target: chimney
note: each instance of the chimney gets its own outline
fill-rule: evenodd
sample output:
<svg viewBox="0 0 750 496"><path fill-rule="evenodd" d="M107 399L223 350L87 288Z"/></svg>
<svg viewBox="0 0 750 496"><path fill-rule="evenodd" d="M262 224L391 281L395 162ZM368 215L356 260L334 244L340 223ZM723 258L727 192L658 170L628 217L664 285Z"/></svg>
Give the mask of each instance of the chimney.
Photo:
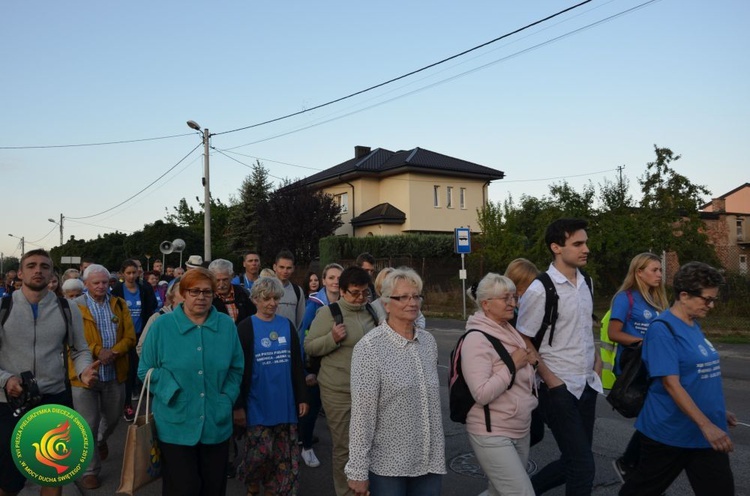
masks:
<svg viewBox="0 0 750 496"><path fill-rule="evenodd" d="M726 200L723 198L715 198L711 200L711 211L717 213L724 213L726 210Z"/></svg>
<svg viewBox="0 0 750 496"><path fill-rule="evenodd" d="M371 148L366 146L359 146L359 145L354 147L355 154L355 158L358 159L362 158L369 154L371 152Z"/></svg>

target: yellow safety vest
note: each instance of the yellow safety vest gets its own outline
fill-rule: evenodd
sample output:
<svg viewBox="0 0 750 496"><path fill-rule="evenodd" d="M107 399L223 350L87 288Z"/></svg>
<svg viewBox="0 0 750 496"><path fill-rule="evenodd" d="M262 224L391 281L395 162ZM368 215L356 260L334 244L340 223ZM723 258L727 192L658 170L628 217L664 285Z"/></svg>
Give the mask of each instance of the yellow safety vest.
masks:
<svg viewBox="0 0 750 496"><path fill-rule="evenodd" d="M605 389L611 389L615 381L616 377L614 373L614 366L616 357L617 343L612 342L608 336L608 326L612 310L608 310L601 321L600 340L600 355L603 363L602 376L602 384Z"/></svg>

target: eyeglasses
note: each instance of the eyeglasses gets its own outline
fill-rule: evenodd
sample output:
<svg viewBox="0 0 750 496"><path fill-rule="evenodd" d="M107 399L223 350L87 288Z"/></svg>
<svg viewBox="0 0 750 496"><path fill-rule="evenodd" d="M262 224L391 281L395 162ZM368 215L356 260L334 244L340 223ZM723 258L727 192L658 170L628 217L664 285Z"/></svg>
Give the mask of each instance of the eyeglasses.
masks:
<svg viewBox="0 0 750 496"><path fill-rule="evenodd" d="M420 303L423 299L423 295L401 295L397 296L390 296L390 299L393 300L397 301L401 303L408 303L412 301L412 300L416 302L416 303Z"/></svg>
<svg viewBox="0 0 750 496"><path fill-rule="evenodd" d="M214 292L210 289L206 289L202 290L195 288L191 288L186 290L189 295L196 298L200 296L204 296L204 297L208 298L212 297Z"/></svg>
<svg viewBox="0 0 750 496"><path fill-rule="evenodd" d="M719 301L719 297L707 297L700 294L691 294L692 296L697 297L702 299L707 306L709 306L713 304L715 304Z"/></svg>
<svg viewBox="0 0 750 496"><path fill-rule="evenodd" d="M519 295L517 294L505 294L507 295L496 297L486 299L489 300L501 300L505 302L506 304L510 304L512 303L517 304L519 300Z"/></svg>
<svg viewBox="0 0 750 496"><path fill-rule="evenodd" d="M361 291L356 290L352 291L345 291L355 298L366 297L368 297L371 293L372 292L368 289Z"/></svg>

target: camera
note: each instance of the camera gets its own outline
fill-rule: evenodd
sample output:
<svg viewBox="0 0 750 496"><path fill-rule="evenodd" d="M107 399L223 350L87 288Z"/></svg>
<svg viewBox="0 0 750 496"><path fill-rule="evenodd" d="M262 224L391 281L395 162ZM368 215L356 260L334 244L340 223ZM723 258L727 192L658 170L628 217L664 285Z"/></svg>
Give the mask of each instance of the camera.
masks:
<svg viewBox="0 0 750 496"><path fill-rule="evenodd" d="M36 379L31 371L27 371L20 374L21 380L21 384L23 391L21 395L17 397L12 397L6 394L8 402L14 412L14 417L19 417L29 410L37 406L41 403L42 397Z"/></svg>

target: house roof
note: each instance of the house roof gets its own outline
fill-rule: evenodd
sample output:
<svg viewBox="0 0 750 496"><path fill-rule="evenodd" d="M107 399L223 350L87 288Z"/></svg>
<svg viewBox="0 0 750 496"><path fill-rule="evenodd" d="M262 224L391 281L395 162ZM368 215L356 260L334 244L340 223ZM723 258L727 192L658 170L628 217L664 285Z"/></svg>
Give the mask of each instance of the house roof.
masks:
<svg viewBox="0 0 750 496"><path fill-rule="evenodd" d="M356 227L360 227L378 224L403 224L406 219L405 213L392 205L388 203L382 203L367 210L351 220L351 224Z"/></svg>
<svg viewBox="0 0 750 496"><path fill-rule="evenodd" d="M395 152L382 148L378 148L362 155L346 161L301 180L304 184L317 187L321 187L364 176L386 176L406 172L420 172L491 180L504 179L504 172L498 170L417 147L410 150L402 150Z"/></svg>
<svg viewBox="0 0 750 496"><path fill-rule="evenodd" d="M726 199L742 189L750 187L750 182L747 182L722 195L714 199ZM709 207L713 204L710 200L709 202L701 206L700 209L704 209Z"/></svg>

